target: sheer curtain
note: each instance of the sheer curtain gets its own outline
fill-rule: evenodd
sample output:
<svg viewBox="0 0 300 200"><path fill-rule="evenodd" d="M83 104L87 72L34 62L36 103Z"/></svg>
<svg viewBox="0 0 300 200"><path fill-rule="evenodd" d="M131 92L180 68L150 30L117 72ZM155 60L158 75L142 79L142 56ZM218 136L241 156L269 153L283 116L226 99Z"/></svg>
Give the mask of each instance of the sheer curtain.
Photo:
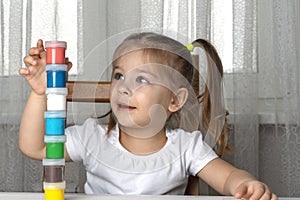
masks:
<svg viewBox="0 0 300 200"><path fill-rule="evenodd" d="M64 1L52 0L38 1L10 0L1 2L0 7L1 16L0 77L0 178L0 191L41 191L42 162L26 158L18 150L18 134L21 115L30 90L23 78L18 76L17 71L27 50L40 38L47 40L59 39L68 41L67 53L74 64L74 68L69 78L76 80L102 80L109 79L109 68L111 53L120 40L130 32L142 29L157 31L171 36L186 44L199 37L212 41L226 61L225 67L229 69L224 78L226 101L230 115L229 120L231 131L230 142L233 148L233 154L224 156L224 158L238 167L247 170L268 184L280 196L299 196L300 165L299 109L300 103L299 94L299 52L300 42L298 36L300 32L299 2L295 0L286 1L280 0L249 1L245 0L232 0L232 24L223 22L222 15L226 16L223 0L140 0L124 1L120 0L90 1ZM82 192L85 178L81 163L68 163L66 170L67 192ZM68 106L68 124L77 123L94 112L103 112L96 110L94 106L73 104ZM229 25L233 36L227 41L224 31ZM213 192L201 187L201 194ZM85 113L81 117L76 113Z"/></svg>
<svg viewBox="0 0 300 200"><path fill-rule="evenodd" d="M230 119L232 126L232 136L233 155L229 158L236 166L247 170L266 183L280 196L300 196L299 187L299 144L299 87L299 27L300 23L299 16L300 7L298 1L267 0L254 2L234 0L233 5L233 73L224 77L228 107L231 114Z"/></svg>
<svg viewBox="0 0 300 200"><path fill-rule="evenodd" d="M40 167L39 163L26 158L18 151L18 135L20 118L29 89L23 79L17 75L17 71L20 66L22 66L22 57L24 49L27 48L28 41L25 36L27 30L23 30L23 14L26 15L27 8L27 4L20 1L1 1L0 7L1 17L1 26L0 69L0 150L0 191L21 191L33 188L37 188L39 183L31 180L40 178L38 173L28 175L31 169L36 169ZM29 184L23 184L25 180Z"/></svg>
<svg viewBox="0 0 300 200"><path fill-rule="evenodd" d="M260 151L259 158L260 174L261 178L267 180L274 190L283 195L300 196L299 186L300 184L300 173L299 169L300 165L300 152L299 148L300 142L299 116L300 96L299 84L300 76L299 72L300 62L299 39L300 17L300 6L299 1L265 1L259 3L259 15L258 26L262 28L258 31L259 35L259 68L262 73L258 75L258 82L259 110L268 114L261 114L262 122L259 128L259 143Z"/></svg>
<svg viewBox="0 0 300 200"><path fill-rule="evenodd" d="M68 43L68 53L76 66L80 59L80 52L82 40L80 36L81 26L78 19L82 18L80 11L83 9L79 0L74 6L74 1L63 1L49 0L45 1L31 0L8 0L0 2L0 19L1 23L0 30L1 39L0 54L0 150L0 191L42 191L42 162L33 160L28 158L21 153L18 148L18 142L19 128L22 112L30 92L30 89L24 78L18 76L18 69L23 66L23 58L27 53L30 47L34 46L39 38L46 40L60 40L73 41ZM82 191L80 178L84 172L78 164L68 164L69 169L66 174L69 185L66 191ZM77 73L78 67L75 66L71 73ZM68 14L65 13L68 8Z"/></svg>

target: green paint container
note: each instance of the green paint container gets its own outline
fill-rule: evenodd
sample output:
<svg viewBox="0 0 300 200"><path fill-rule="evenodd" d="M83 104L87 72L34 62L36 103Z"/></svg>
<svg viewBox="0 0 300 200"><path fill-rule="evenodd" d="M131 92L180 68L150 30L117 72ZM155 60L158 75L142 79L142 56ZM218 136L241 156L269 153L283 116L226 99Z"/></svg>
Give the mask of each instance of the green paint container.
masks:
<svg viewBox="0 0 300 200"><path fill-rule="evenodd" d="M66 138L63 134L63 136L47 136L47 134L44 138L44 142L46 143L46 158L51 159L59 159L64 158L64 144L66 140Z"/></svg>

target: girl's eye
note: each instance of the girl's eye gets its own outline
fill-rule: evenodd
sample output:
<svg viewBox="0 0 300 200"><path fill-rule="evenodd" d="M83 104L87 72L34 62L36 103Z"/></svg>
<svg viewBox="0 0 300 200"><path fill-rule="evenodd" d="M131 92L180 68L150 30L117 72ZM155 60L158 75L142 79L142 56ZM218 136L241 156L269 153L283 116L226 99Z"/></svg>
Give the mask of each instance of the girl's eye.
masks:
<svg viewBox="0 0 300 200"><path fill-rule="evenodd" d="M117 80L124 80L124 76L120 73L115 73L113 78Z"/></svg>
<svg viewBox="0 0 300 200"><path fill-rule="evenodd" d="M149 81L144 78L145 77L140 76L136 78L136 81L139 83L149 83Z"/></svg>

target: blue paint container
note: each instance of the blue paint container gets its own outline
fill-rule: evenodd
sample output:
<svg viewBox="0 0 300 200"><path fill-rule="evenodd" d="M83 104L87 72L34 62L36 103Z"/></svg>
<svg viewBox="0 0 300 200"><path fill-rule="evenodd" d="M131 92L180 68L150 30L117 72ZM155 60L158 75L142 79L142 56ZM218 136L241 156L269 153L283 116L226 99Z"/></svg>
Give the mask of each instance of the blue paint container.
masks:
<svg viewBox="0 0 300 200"><path fill-rule="evenodd" d="M46 135L54 135L52 136L59 135L64 135L65 127L66 115L66 111L46 111L44 114L45 121L46 125Z"/></svg>
<svg viewBox="0 0 300 200"><path fill-rule="evenodd" d="M67 65L63 64L48 64L50 65L46 65L47 81L47 86L48 88L59 87L66 87L67 73Z"/></svg>

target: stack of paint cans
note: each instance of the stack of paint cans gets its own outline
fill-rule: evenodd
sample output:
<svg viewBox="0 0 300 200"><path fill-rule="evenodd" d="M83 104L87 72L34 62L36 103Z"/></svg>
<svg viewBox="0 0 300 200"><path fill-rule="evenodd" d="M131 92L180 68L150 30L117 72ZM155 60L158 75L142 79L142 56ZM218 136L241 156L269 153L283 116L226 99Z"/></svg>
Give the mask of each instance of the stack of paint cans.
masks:
<svg viewBox="0 0 300 200"><path fill-rule="evenodd" d="M49 41L45 42L46 54L46 63L47 85L46 91L47 99L47 110L44 114L46 127L46 134L44 138L44 141L46 145L46 158L43 159L43 187L45 194L45 200L64 200L64 191L66 186L64 177L65 169L64 144L66 140L65 134L66 112L66 97L68 92L66 87L67 71L67 66L65 63L65 58L66 42L60 41Z"/></svg>

